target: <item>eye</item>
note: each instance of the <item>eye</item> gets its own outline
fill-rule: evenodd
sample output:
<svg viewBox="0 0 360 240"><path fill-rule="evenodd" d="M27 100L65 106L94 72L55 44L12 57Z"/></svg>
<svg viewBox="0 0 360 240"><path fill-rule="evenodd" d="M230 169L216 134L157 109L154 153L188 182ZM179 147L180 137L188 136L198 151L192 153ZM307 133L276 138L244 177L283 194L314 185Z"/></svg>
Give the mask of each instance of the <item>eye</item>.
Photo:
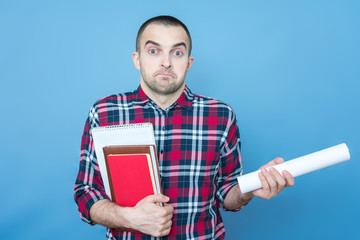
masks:
<svg viewBox="0 0 360 240"><path fill-rule="evenodd" d="M174 53L172 53L176 56L182 56L183 54L183 52L181 51L174 51Z"/></svg>
<svg viewBox="0 0 360 240"><path fill-rule="evenodd" d="M154 49L150 49L147 51L151 54L154 54L158 53L158 50Z"/></svg>

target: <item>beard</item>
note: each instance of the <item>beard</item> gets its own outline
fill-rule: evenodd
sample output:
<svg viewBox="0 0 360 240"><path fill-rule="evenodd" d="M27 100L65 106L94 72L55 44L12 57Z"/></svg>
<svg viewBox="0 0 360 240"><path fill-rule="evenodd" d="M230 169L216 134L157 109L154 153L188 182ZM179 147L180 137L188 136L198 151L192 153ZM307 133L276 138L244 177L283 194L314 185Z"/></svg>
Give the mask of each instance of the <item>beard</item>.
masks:
<svg viewBox="0 0 360 240"><path fill-rule="evenodd" d="M147 74L142 71L141 74L142 78L144 82L147 86L150 89L155 93L159 95L163 95L164 96L173 94L183 87L185 80L185 73L181 79L178 79L177 75L173 72L170 70L159 70L149 77ZM169 75L169 77L165 77L157 76L160 74L165 74Z"/></svg>

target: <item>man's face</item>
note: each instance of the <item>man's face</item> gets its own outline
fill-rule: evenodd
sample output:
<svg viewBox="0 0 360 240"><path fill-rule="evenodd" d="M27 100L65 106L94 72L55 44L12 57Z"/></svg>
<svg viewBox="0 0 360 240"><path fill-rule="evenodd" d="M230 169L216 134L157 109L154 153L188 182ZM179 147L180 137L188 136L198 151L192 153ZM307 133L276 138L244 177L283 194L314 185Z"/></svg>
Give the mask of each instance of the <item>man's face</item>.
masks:
<svg viewBox="0 0 360 240"><path fill-rule="evenodd" d="M133 59L136 68L141 71L141 85L145 92L150 91L155 94L164 96L173 94L183 90L185 86L185 77L191 66L194 58L188 55L189 40L184 29L178 26L165 26L161 24L150 24L143 32L140 39L140 47L139 52L133 53Z"/></svg>

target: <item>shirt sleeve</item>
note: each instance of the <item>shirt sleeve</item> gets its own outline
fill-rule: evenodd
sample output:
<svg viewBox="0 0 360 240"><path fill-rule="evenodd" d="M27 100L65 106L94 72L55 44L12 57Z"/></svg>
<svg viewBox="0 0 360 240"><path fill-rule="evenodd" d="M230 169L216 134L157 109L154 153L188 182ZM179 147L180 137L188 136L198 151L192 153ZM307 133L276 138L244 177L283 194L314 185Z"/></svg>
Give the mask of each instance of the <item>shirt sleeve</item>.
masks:
<svg viewBox="0 0 360 240"><path fill-rule="evenodd" d="M238 184L237 179L242 174L241 153L241 146L239 130L237 125L235 113L230 108L229 116L224 133L220 147L220 164L216 181L217 186L216 197L219 201L220 207L226 210L224 206L224 201L227 195L231 188Z"/></svg>
<svg viewBox="0 0 360 240"><path fill-rule="evenodd" d="M97 160L93 143L91 132L91 128L98 125L97 116L94 106L90 111L89 116L86 121L82 137L81 148L80 161L80 165L78 174L76 179L74 191L74 199L77 204L81 219L85 222L89 224L94 225L90 218L90 209L94 203L102 199L108 199L110 198L106 195Z"/></svg>

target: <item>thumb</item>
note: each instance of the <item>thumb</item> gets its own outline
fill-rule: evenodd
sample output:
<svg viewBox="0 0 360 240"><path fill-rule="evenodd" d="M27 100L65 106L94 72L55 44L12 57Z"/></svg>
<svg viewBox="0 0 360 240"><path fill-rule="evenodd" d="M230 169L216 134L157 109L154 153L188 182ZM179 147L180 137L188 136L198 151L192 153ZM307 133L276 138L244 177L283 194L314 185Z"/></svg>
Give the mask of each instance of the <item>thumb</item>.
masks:
<svg viewBox="0 0 360 240"><path fill-rule="evenodd" d="M135 205L137 206L144 203L159 203L159 202L164 203L168 202L170 199L170 198L162 194L157 194L153 195L150 195L144 198Z"/></svg>
<svg viewBox="0 0 360 240"><path fill-rule="evenodd" d="M277 164L283 163L284 162L283 158L277 157L276 158L264 165L259 169L266 168L273 166Z"/></svg>
<svg viewBox="0 0 360 240"><path fill-rule="evenodd" d="M273 160L275 164L273 165L279 164L284 162L284 159L280 157L277 157Z"/></svg>

